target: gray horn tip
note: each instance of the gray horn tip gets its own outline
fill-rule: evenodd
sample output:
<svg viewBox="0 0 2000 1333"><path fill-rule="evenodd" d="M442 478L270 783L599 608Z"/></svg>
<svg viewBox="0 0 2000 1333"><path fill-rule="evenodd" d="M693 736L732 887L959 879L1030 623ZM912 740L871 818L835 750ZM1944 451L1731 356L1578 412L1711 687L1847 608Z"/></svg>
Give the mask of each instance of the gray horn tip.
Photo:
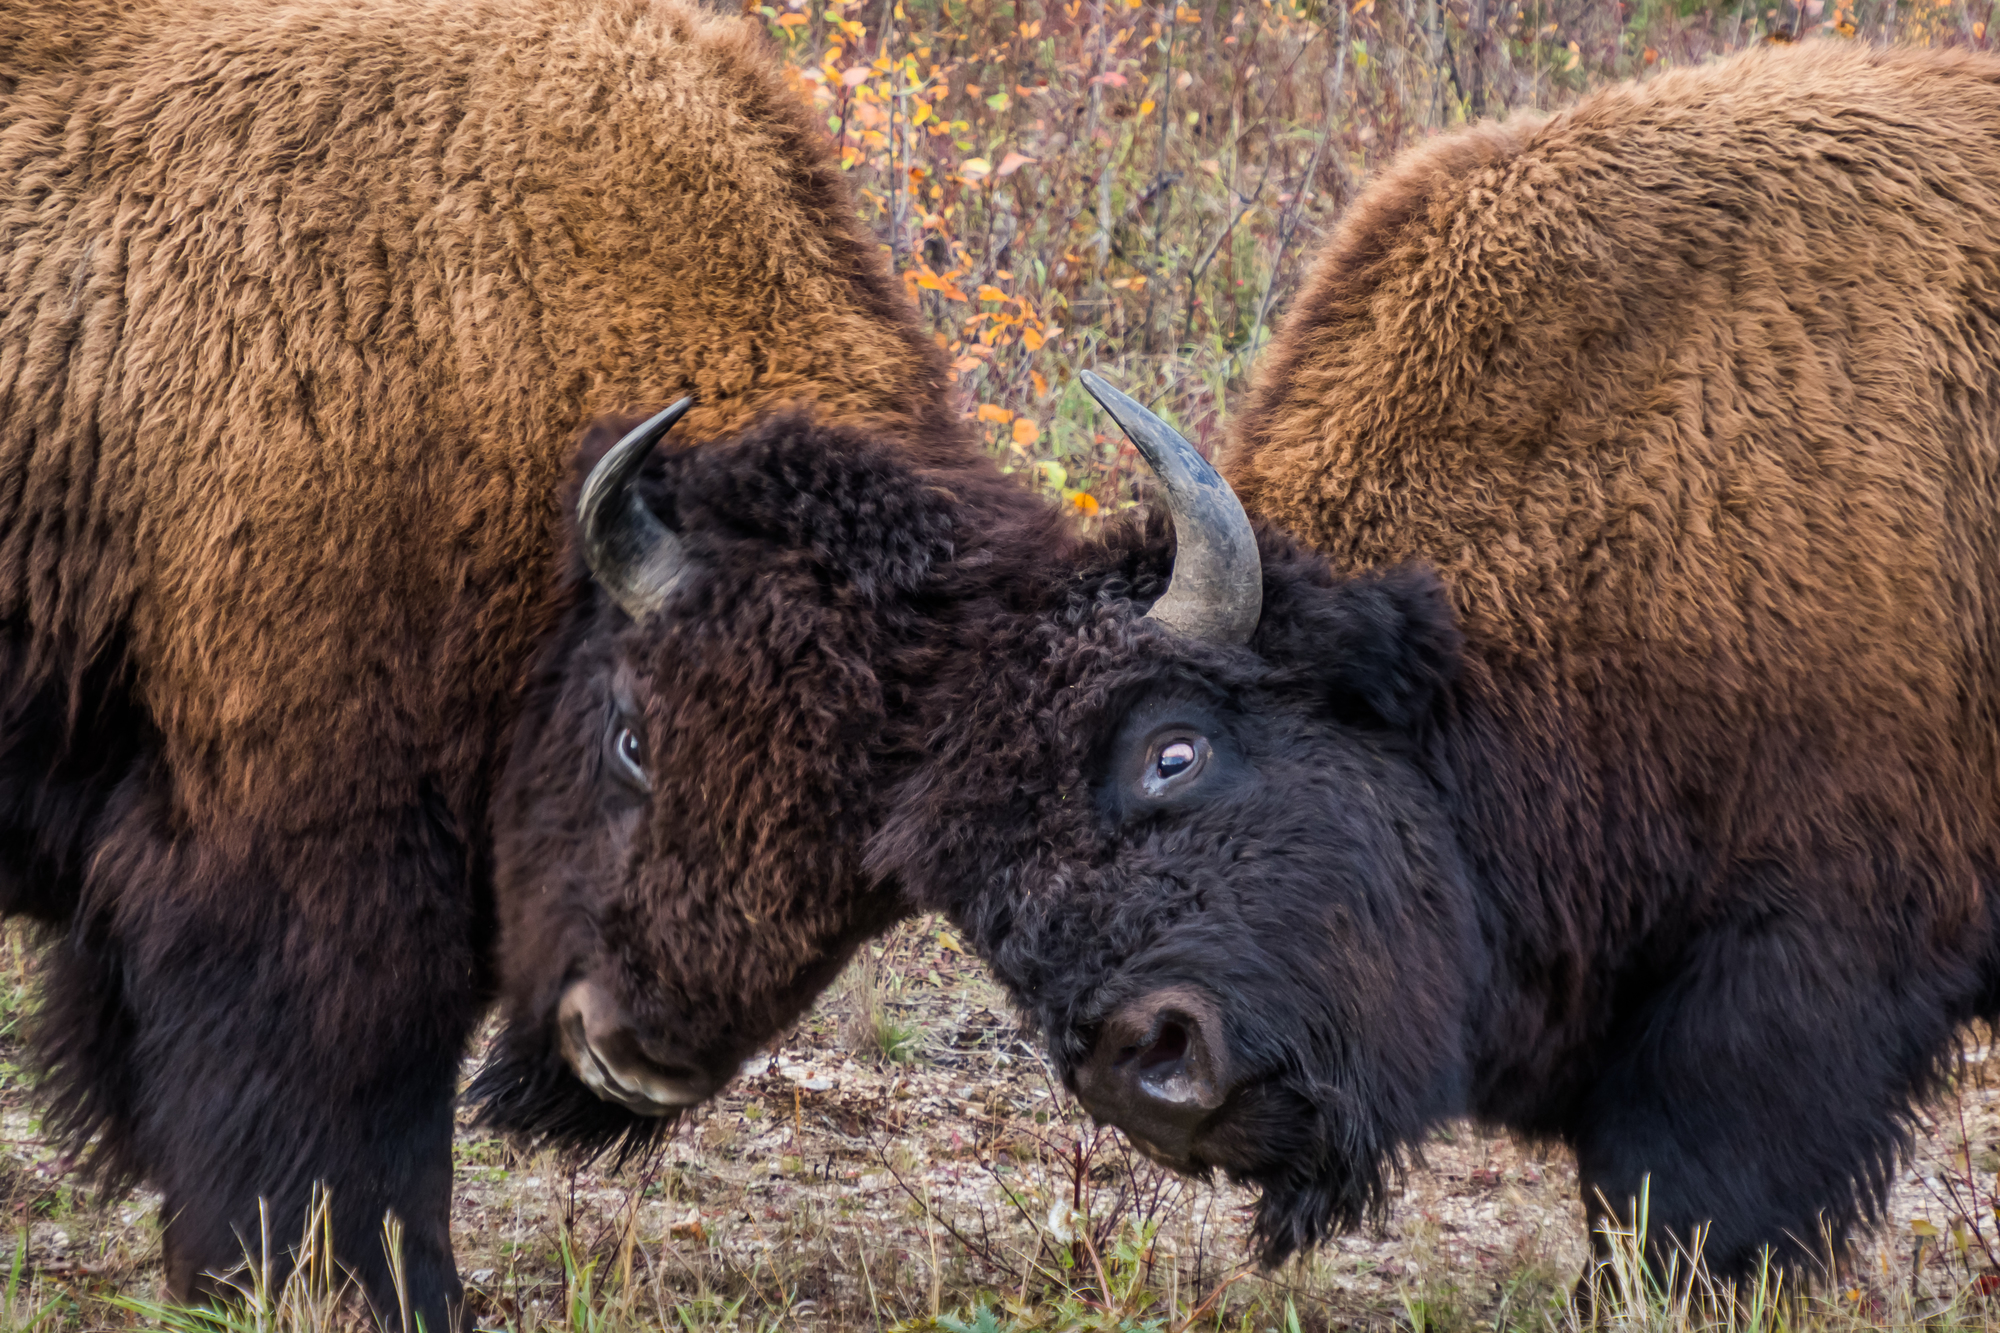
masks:
<svg viewBox="0 0 2000 1333"><path fill-rule="evenodd" d="M687 395L632 429L593 467L584 484L577 507L586 560L596 580L631 618L639 621L662 606L681 578L685 563L681 544L638 495L632 484L649 453L695 404Z"/></svg>
<svg viewBox="0 0 2000 1333"><path fill-rule="evenodd" d="M1165 495L1176 533L1177 553L1167 589L1147 616L1191 637L1235 645L1247 642L1261 619L1261 563L1252 524L1224 479L1183 436L1145 407L1094 372L1083 371L1079 381L1128 436L1151 467Z"/></svg>

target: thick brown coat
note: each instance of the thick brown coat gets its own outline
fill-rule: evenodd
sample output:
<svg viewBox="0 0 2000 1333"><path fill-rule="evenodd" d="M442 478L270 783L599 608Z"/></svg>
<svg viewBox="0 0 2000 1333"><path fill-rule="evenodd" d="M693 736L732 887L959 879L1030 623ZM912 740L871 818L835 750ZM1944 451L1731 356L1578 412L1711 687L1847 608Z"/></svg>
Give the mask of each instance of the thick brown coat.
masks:
<svg viewBox="0 0 2000 1333"><path fill-rule="evenodd" d="M1422 560L1444 576L1468 641L1467 705L1519 746L1491 789L1514 813L1480 821L1511 901L1548 954L1516 962L1548 979L1526 1020L1549 1027L1535 1070L1606 1017L1603 986L1662 915L1699 916L1747 865L1809 866L1835 849L1893 857L1884 841L1916 840L1939 859L1936 872L1855 883L1862 931L1921 921L1911 946L1966 930L2000 850L2000 614L2000 62L1980 54L1825 45L1763 51L1595 94L1569 113L1484 125L1410 153L1364 196L1315 269L1258 376L1223 469L1252 513L1299 536L1344 571Z"/></svg>
<svg viewBox="0 0 2000 1333"><path fill-rule="evenodd" d="M894 440L908 462L949 467L980 457L946 411L943 369L862 228L822 139L753 25L662 0L19 1L0 8L0 905L62 926L40 1037L59 1126L98 1141L101 1164L163 1189L168 1277L178 1292L235 1260L267 1194L284 1235L315 1179L332 1187L343 1253L382 1298L386 1273L372 1239L384 1207L404 1215L417 1305L436 1328L456 1287L448 1247L450 1097L463 1042L491 987L490 806L528 659L566 609L563 496L585 421L697 396L680 441L729 434L782 403Z"/></svg>

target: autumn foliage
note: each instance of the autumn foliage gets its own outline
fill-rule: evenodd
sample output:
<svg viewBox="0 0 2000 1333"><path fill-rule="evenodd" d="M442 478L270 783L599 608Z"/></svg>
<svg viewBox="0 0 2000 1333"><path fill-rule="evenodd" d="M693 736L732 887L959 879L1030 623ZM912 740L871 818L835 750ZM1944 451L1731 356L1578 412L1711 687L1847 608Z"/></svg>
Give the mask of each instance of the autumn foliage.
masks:
<svg viewBox="0 0 2000 1333"><path fill-rule="evenodd" d="M1985 46L1995 0L1535 0L1046 0L775 0L754 9L780 42L798 86L824 116L863 211L951 361L966 412L983 425L990 443L1087 513L1122 502L1135 467L1075 385L1075 370L1096 366L1162 410L1205 449L1221 443L1226 408L1312 253L1364 180L1402 146L1470 119L1558 107L1589 87L1765 41L1862 40Z"/></svg>

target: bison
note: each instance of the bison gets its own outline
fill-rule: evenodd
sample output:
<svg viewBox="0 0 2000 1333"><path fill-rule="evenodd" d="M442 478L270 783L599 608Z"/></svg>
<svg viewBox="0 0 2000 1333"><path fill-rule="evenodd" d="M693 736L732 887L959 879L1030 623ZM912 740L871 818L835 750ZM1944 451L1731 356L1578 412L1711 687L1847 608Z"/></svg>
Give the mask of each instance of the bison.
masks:
<svg viewBox="0 0 2000 1333"><path fill-rule="evenodd" d="M145 1179L161 1190L167 1281L186 1298L239 1266L265 1203L280 1238L324 1185L336 1248L380 1311L398 1308L380 1232L385 1212L403 1223L409 1309L440 1329L460 1295L448 1234L453 1093L470 1032L497 995L509 1033L481 1091L496 1124L584 1144L640 1141L794 1017L857 941L897 909L859 866L872 774L906 738L883 725L934 651L886 612L948 554L971 578L1003 583L1052 517L996 471L948 406L946 370L857 218L825 141L750 22L712 18L672 0L203 0L11 0L0 12L0 909L45 924L49 944L33 1046L46 1073L51 1125L113 1182ZM694 395L619 450L582 422L655 408ZM670 552L705 561L716 578L649 620L675 583ZM633 472L666 424L710 445ZM954 607L978 608L976 589L947 581ZM503 958L495 935L528 921Z"/></svg>
<svg viewBox="0 0 2000 1333"><path fill-rule="evenodd" d="M1564 113L1474 126L1408 152L1352 206L1262 365L1218 476L1138 403L1095 389L1161 471L1172 521L1119 521L1081 549L1049 552L1013 610L966 623L924 701L928 748L869 844L870 870L953 919L1045 1032L1060 1073L1086 1105L1164 1163L1260 1185L1255 1241L1273 1263L1378 1207L1403 1155L1443 1118L1465 1116L1574 1147L1588 1205L1624 1214L1648 1183L1656 1243L1694 1243L1720 1275L1743 1274L1768 1246L1797 1263L1876 1214L1914 1110L1950 1067L1957 1028L2000 1009L2000 63L1980 54L1821 46L1757 52L1594 94Z"/></svg>

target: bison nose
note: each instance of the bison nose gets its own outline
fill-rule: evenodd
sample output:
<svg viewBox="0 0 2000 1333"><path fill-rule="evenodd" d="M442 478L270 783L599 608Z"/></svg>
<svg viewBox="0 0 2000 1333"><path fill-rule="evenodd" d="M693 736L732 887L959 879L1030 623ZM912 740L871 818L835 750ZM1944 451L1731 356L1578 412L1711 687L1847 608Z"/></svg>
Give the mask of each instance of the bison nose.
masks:
<svg viewBox="0 0 2000 1333"><path fill-rule="evenodd" d="M1176 987L1143 996L1117 1009L1102 1025L1093 1051L1077 1074L1078 1095L1087 1109L1098 1119L1116 1125L1152 1156L1178 1166L1189 1163L1198 1129L1225 1100L1230 1086L1220 1018L1212 1002L1194 990Z"/></svg>
<svg viewBox="0 0 2000 1333"><path fill-rule="evenodd" d="M600 1097L643 1115L663 1116L706 1099L721 1083L690 1061L660 1057L659 1044L641 1039L623 1006L598 983L587 980L574 983L562 995L558 1010L558 1025L563 1055L582 1081Z"/></svg>

